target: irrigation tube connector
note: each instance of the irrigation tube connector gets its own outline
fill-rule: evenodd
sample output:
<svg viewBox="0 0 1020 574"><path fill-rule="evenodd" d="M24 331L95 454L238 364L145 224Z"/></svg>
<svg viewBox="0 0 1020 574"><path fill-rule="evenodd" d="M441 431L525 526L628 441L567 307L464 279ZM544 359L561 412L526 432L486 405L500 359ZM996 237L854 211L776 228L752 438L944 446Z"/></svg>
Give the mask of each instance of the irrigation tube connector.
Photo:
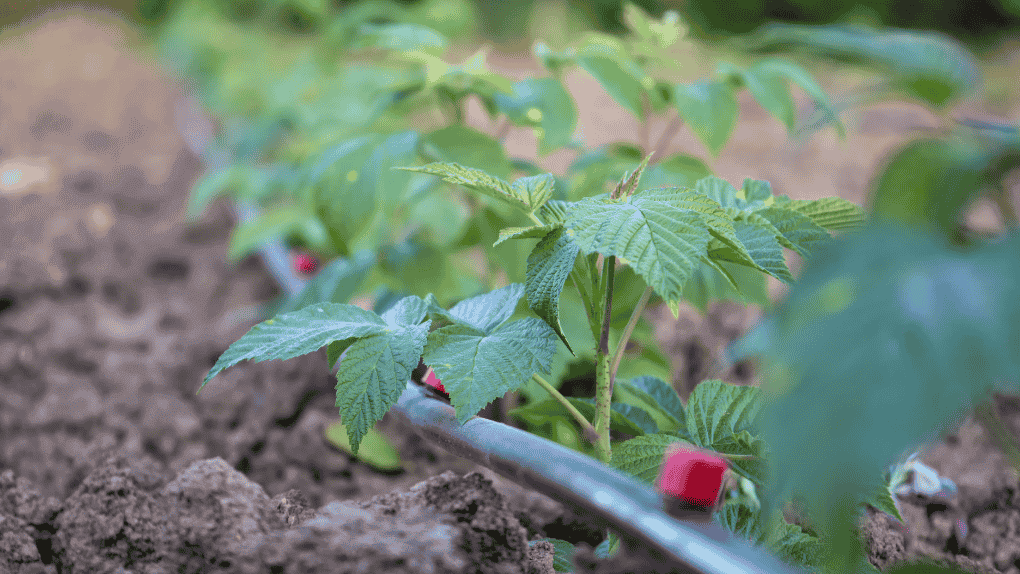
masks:
<svg viewBox="0 0 1020 574"><path fill-rule="evenodd" d="M457 422L453 407L444 402L426 395L423 389L410 381L392 410L410 422L421 436L454 454L486 467L522 486L538 491L566 505L580 515L597 515L633 547L636 540L661 554L665 559L705 574L743 574L758 573L789 574L805 572L782 562L777 558L739 538L715 523L705 525L680 522L662 511L662 496L649 486L588 456L541 437L496 421L476 417L461 425Z"/></svg>
<svg viewBox="0 0 1020 574"><path fill-rule="evenodd" d="M496 421L475 417L462 425L458 423L452 406L426 394L424 388L409 381L401 396L391 410L409 422L419 435L453 454L488 468L519 485L539 492L566 505L579 515L596 517L621 535L621 540L633 549L652 548L666 560L704 574L805 574L804 570L791 567L765 551L737 537L716 523L704 524L682 522L663 512L663 496L646 484L588 456L541 437ZM264 262L289 296L298 294L307 284L292 271L286 249L280 240L263 245L261 252ZM239 220L246 221L255 217L256 209L250 206L237 206Z"/></svg>

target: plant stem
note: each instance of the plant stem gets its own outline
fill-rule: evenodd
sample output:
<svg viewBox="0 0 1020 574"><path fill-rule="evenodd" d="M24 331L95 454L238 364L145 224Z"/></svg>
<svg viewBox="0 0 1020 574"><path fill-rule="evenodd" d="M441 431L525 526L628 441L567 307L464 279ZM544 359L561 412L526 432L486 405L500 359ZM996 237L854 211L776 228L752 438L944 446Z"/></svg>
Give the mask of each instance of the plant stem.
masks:
<svg viewBox="0 0 1020 574"><path fill-rule="evenodd" d="M653 157L649 165L657 163L661 158L665 157L665 152L668 145L676 135L683 124L682 118L678 115L675 115L660 136L653 149Z"/></svg>
<svg viewBox="0 0 1020 574"><path fill-rule="evenodd" d="M604 286L603 309L601 320L601 329L597 349L595 413L595 430L598 435L598 441L595 445L596 455L598 459L605 463L609 463L611 459L610 433L611 397L610 359L608 345L611 317L616 257L611 256L604 259L601 282Z"/></svg>
<svg viewBox="0 0 1020 574"><path fill-rule="evenodd" d="M508 135L511 125L511 123L508 118L503 118L502 122L496 130L495 139L502 143L503 143Z"/></svg>
<svg viewBox="0 0 1020 574"><path fill-rule="evenodd" d="M649 286L644 291L639 301L635 307L627 324L613 356L610 366L609 377L610 375L610 396L615 383L616 375L628 342L648 302L653 291L653 288Z"/></svg>
<svg viewBox="0 0 1020 574"><path fill-rule="evenodd" d="M639 134L641 150L643 154L648 154L650 143L650 133L649 118L650 108L647 96L648 95L642 94L642 107L643 117L640 122L639 127Z"/></svg>
<svg viewBox="0 0 1020 574"><path fill-rule="evenodd" d="M548 382L538 374L533 374L532 379L542 387L555 399L562 404L578 423L581 427L585 435L593 444L597 444L597 433L592 425L574 406L570 401Z"/></svg>

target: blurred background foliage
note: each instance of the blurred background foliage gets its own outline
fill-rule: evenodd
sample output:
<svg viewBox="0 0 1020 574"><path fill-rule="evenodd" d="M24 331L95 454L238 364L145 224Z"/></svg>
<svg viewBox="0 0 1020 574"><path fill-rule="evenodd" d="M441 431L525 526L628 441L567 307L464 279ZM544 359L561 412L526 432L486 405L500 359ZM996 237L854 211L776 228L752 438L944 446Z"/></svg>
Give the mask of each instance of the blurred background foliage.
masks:
<svg viewBox="0 0 1020 574"><path fill-rule="evenodd" d="M657 19L667 9L677 10L690 24L694 35L703 39L717 39L750 32L769 22L808 24L857 23L943 32L968 44L979 51L1000 41L1020 24L1020 0L940 0L936 2L902 2L893 0L737 0L726 2L711 0L636 0L636 4ZM422 20L427 19L438 31L452 37L475 31L496 42L512 41L532 25L537 10L541 14L543 0L398 0L380 14L407 12ZM335 16L360 4L380 4L371 0L207 0L237 19L274 18L282 27L306 34L330 23ZM78 6L94 6L113 10L142 25L157 25L187 0L92 0L84 3L55 0L23 0L0 3L0 27L10 26L54 8ZM624 33L623 0L569 0L571 17L584 27L614 34Z"/></svg>

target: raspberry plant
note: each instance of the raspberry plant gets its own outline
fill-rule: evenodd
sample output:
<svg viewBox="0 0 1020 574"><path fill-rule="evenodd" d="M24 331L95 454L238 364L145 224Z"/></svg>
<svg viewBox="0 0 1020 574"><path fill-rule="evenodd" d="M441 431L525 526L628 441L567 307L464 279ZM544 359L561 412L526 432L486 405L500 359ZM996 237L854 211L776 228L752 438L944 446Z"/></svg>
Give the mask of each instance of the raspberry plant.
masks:
<svg viewBox="0 0 1020 574"><path fill-rule="evenodd" d="M835 105L807 73L790 61L773 57L739 65L721 63L712 77L690 83L671 77L674 51L684 33L674 14L657 21L630 7L626 16L632 34L622 39L591 33L558 51L537 42L534 52L551 76L511 81L487 69L484 51L449 59L446 38L418 23L370 21L368 10L321 40L347 62L337 73L317 68L314 43L277 85L261 81L247 87L244 120L238 121L236 95L206 76L205 95L229 115L214 150L222 160L194 190L192 215L225 188L237 198L262 201L264 216L235 235L231 255L240 257L268 238L286 234L328 261L305 290L227 349L202 384L238 361L290 358L324 348L337 373L337 403L353 453L400 394L415 367L424 359L463 423L507 391L525 390L530 403L511 412L535 428L564 418L581 428L594 456L651 484L669 447L680 442L724 457L739 487L727 491L716 520L795 563L819 565L823 546L813 533L785 521L775 510L789 495L840 502L831 513L808 507L830 547L830 566L847 567L846 523L863 502L899 517L885 481L875 473L956 405L946 404L925 416L902 417L888 386L880 409L844 381L865 357L878 357L919 395L925 383L894 367L896 357L874 347L849 360L832 354L846 346L810 335L819 323L833 333L847 333L847 325L825 322L868 316L871 326L900 317L885 295L901 292L914 319L940 299L930 273L966 269L974 281L949 288L1002 302L982 289L1013 272L1006 248L974 247L982 239L960 234L954 222L967 199L1015 163L1016 130L921 142L908 146L883 173L873 207L876 213L971 244L974 260L912 236L869 230L850 240L850 252L833 245L830 232L860 227L863 210L835 197L806 202L772 194L769 183L747 179L739 189L712 175L705 161L690 155L657 156L685 123L713 155L726 144L737 121L736 93L743 89L793 133L802 130L789 85L796 85L813 101L819 125L836 125L838 109L899 91L936 108L957 97L977 81L966 54L925 34L836 29L772 28L749 40L753 50L798 49L871 63L893 78ZM810 282L792 288L789 304L742 346L743 352L776 355L762 389L703 381L684 405L670 384L651 374L655 361L623 359L627 343L640 332L640 312L651 303L706 305L711 299L730 298L765 303L764 276L792 283L783 249L807 256ZM561 79L574 65L594 77L621 106L643 121L655 114L671 114L671 126L654 146L643 123L637 142L592 151L573 139L577 111ZM507 158L500 141L508 125L534 129L540 156L565 147L580 152L566 174L548 174L531 161ZM840 385L852 394L838 408L858 408L856 421L884 431L864 448L847 453L849 425L834 424L819 441L814 430L842 418L821 408ZM593 398L564 397L554 383L574 360L593 363L597 387ZM382 284L406 292L379 314L343 303L360 288ZM1011 327L985 318L986 332L967 322L987 350L995 339L1018 341ZM467 99L477 98L496 125L493 135L466 125ZM904 344L930 358L944 356L949 342L918 337ZM449 263L480 247L485 256L482 275ZM443 268L430 293L419 277ZM424 130L407 130L411 117L432 118ZM620 542L611 534L597 552L608 556ZM874 298L860 296L861 284L881 285ZM981 376L1009 378L1003 362ZM895 247L914 247L915 258L900 259ZM887 277L903 263L916 273ZM612 443L610 429L635 438ZM217 60L197 54L197 69ZM873 413L896 424L872 425ZM981 314L963 299L955 307ZM815 412L801 424L791 415Z"/></svg>

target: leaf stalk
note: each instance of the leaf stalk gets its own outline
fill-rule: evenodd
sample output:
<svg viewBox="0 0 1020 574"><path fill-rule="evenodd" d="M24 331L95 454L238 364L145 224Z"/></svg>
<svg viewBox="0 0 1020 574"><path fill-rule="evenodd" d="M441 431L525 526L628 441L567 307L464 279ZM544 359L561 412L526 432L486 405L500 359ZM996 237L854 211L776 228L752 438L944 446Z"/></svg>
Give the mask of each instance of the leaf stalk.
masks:
<svg viewBox="0 0 1020 574"><path fill-rule="evenodd" d="M615 351L610 366L609 376L610 378L610 395L612 395L612 389L614 388L616 375L627 345L640 318L648 302L653 291L653 287L647 286L633 311Z"/></svg>
<svg viewBox="0 0 1020 574"><path fill-rule="evenodd" d="M562 404L581 427L585 435L593 444L597 444L597 434L595 429L591 423L576 408L567 398L542 377L537 373L532 375L532 379L544 389L555 399Z"/></svg>

